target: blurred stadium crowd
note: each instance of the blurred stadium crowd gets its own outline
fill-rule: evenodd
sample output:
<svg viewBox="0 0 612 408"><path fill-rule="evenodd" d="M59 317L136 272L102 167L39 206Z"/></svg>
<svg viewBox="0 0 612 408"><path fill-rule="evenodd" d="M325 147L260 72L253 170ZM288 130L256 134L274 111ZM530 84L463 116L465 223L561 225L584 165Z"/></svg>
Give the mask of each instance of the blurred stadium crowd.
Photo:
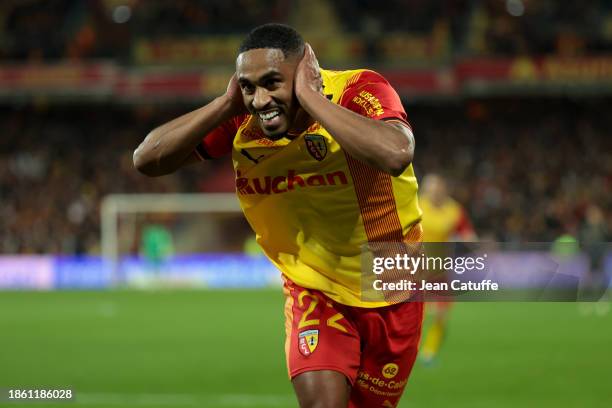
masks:
<svg viewBox="0 0 612 408"><path fill-rule="evenodd" d="M104 58L129 59L133 42L139 39L189 37L194 35L243 33L253 26L272 21L290 22L304 32L312 31L337 34L358 33L368 38L399 32L427 33L439 30L450 33L446 45L454 54L473 55L559 54L572 55L610 51L612 47L612 3L605 0L591 0L584 2L573 2L549 0L389 0L382 3L372 0L271 0L209 0L205 1L185 0L6 0L0 3L0 23L2 34L0 42L0 60L40 60Z"/></svg>
<svg viewBox="0 0 612 408"><path fill-rule="evenodd" d="M550 241L566 232L578 236L594 229L599 240L609 239L608 231L612 230L612 140L607 136L612 124L610 100L591 100L579 104L572 100L520 99L474 100L465 105L445 104L411 106L408 100L405 105L415 129L417 144L415 163L418 178L429 172L438 172L451 180L453 195L465 205L481 237L505 241ZM233 192L233 175L229 159L198 164L177 174L150 180L133 170L131 153L149 129L182 111L177 109L92 106L65 108L32 107L3 110L0 117L0 195L11 199L0 201L0 229L5 232L0 241L0 253L96 253L99 249L99 207L102 197L110 193L222 191Z"/></svg>
<svg viewBox="0 0 612 408"><path fill-rule="evenodd" d="M3 42L0 52L2 59L54 60L66 58L75 59L101 58L124 59L129 57L132 39L140 37L154 38L165 36L186 36L195 34L226 33L235 31L237 27L250 27L274 20L283 20L287 18L285 7L288 2L277 0L272 2L241 0L219 1L161 0L150 1L134 0L119 1L111 0L7 0L0 5L0 15L3 21Z"/></svg>
<svg viewBox="0 0 612 408"><path fill-rule="evenodd" d="M612 52L612 2L601 0L575 3L547 0L391 0L383 4L371 0L305 1L220 0L208 1L164 0L7 0L0 3L0 64L109 59L128 65L134 62L132 44L142 38L158 38L241 34L256 25L271 21L289 22L301 30L330 31L330 35L357 35L366 42L381 35L403 31L415 34L446 32L451 57L516 55L593 55ZM579 237L588 235L590 240L610 240L612 225L612 141L610 137L612 102L602 96L521 97L517 96L418 101L403 100L417 138L415 165L418 177L436 171L451 181L453 195L466 207L481 237L505 241L548 241L566 233ZM202 163L165 178L149 179L133 170L131 153L151 128L193 108L197 104L118 104L107 101L54 102L47 99L18 99L7 97L0 102L0 253L98 253L100 249L99 210L102 198L109 193L234 191L230 160ZM376 47L369 47L369 56L379 58ZM394 63L383 58L377 66ZM318 22L314 25L304 15Z"/></svg>

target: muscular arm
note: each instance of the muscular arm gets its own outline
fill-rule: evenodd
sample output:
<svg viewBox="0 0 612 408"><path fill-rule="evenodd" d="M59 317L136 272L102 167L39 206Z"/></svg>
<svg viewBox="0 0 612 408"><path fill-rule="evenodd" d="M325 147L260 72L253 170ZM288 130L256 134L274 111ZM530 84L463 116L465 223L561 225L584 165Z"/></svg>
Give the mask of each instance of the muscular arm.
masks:
<svg viewBox="0 0 612 408"><path fill-rule="evenodd" d="M412 163L414 151L414 139L411 130L399 120L376 120L363 116L330 101L322 95L317 87L320 86L320 79L317 85L318 65L311 48L307 45L305 55L297 71L295 88L297 97L303 109L324 126L350 155L379 169L394 176L398 176Z"/></svg>
<svg viewBox="0 0 612 408"><path fill-rule="evenodd" d="M209 133L223 123L240 113L242 101L238 98L240 94L234 77L228 86L228 91L205 106L179 117L152 130L134 152L133 157L134 166L142 173L148 176L155 177L171 173L183 166L197 160L194 150L201 141L203 136Z"/></svg>
<svg viewBox="0 0 612 408"><path fill-rule="evenodd" d="M384 121L367 118L339 105L333 103L318 93L310 92L302 96L301 105L309 114L323 125L349 154L355 158L394 176L399 176L412 162L414 151L414 140L411 130L405 125L398 121Z"/></svg>

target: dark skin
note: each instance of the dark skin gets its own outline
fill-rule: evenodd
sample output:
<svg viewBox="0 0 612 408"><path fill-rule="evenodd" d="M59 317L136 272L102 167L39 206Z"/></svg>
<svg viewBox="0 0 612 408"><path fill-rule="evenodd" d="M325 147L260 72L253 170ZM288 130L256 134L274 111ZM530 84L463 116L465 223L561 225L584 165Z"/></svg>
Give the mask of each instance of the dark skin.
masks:
<svg viewBox="0 0 612 408"><path fill-rule="evenodd" d="M340 372L329 370L321 370L317 371L309 371L298 375L292 381L293 386L301 408L346 408L350 399L351 387L346 377Z"/></svg>
<svg viewBox="0 0 612 408"><path fill-rule="evenodd" d="M171 173L183 166L198 161L194 151L203 136L235 116L248 112L257 117L264 134L270 139L295 138L316 120L333 135L334 139L353 157L394 176L400 175L412 162L414 150L414 138L409 128L400 121L379 121L367 118L329 101L322 93L322 82L318 63L311 46L307 44L303 55L286 56L279 49L253 49L240 54L237 59L236 72L229 82L226 92L205 106L162 125L150 132L134 153L134 164L139 171L149 176L159 176ZM350 397L351 387L343 373L330 370L318 370L299 374L292 381L301 408L346 408Z"/></svg>
<svg viewBox="0 0 612 408"><path fill-rule="evenodd" d="M286 59L281 50L271 49L257 49L240 54L237 59L236 75L239 92L236 96L240 98L246 108L253 116L257 118L264 133L269 139L275 140L285 137L293 138L303 132L313 120L299 105L293 89L295 73L301 59L296 56L290 56ZM262 115L277 115L273 120L264 120Z"/></svg>

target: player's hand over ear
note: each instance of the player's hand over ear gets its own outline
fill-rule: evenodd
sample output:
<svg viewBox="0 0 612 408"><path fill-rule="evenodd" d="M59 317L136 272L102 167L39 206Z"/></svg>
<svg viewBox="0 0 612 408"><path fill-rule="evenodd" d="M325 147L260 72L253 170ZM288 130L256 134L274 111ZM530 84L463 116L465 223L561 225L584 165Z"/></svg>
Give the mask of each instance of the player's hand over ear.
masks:
<svg viewBox="0 0 612 408"><path fill-rule="evenodd" d="M320 93L322 90L322 79L318 62L310 44L306 43L304 55L297 67L294 82L294 91L299 101L304 92L313 92Z"/></svg>
<svg viewBox="0 0 612 408"><path fill-rule="evenodd" d="M231 105L231 109L233 116L237 116L241 114L248 113L243 101L242 94L240 87L238 83L237 76L235 72L229 81L226 92L224 96Z"/></svg>

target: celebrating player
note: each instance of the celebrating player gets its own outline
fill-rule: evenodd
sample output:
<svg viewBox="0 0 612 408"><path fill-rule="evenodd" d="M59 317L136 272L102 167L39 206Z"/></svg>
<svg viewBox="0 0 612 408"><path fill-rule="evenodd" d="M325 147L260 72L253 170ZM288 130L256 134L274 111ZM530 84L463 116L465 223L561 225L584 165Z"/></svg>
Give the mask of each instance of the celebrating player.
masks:
<svg viewBox="0 0 612 408"><path fill-rule="evenodd" d="M404 242L421 240L420 211L416 194L417 185L411 164L414 151L414 138L398 95L382 76L370 70L332 71L320 69L312 48L289 26L270 24L255 28L242 43L236 61L236 71L224 94L203 107L171 121L151 131L134 153L134 165L143 173L152 176L167 174L189 163L231 154L236 175L236 191L245 215L257 236L257 241L269 258L282 272L286 297L286 354L289 373L301 407L396 407L416 357L422 322L422 302L393 303L363 301L361 294L361 248L369 242Z"/></svg>

